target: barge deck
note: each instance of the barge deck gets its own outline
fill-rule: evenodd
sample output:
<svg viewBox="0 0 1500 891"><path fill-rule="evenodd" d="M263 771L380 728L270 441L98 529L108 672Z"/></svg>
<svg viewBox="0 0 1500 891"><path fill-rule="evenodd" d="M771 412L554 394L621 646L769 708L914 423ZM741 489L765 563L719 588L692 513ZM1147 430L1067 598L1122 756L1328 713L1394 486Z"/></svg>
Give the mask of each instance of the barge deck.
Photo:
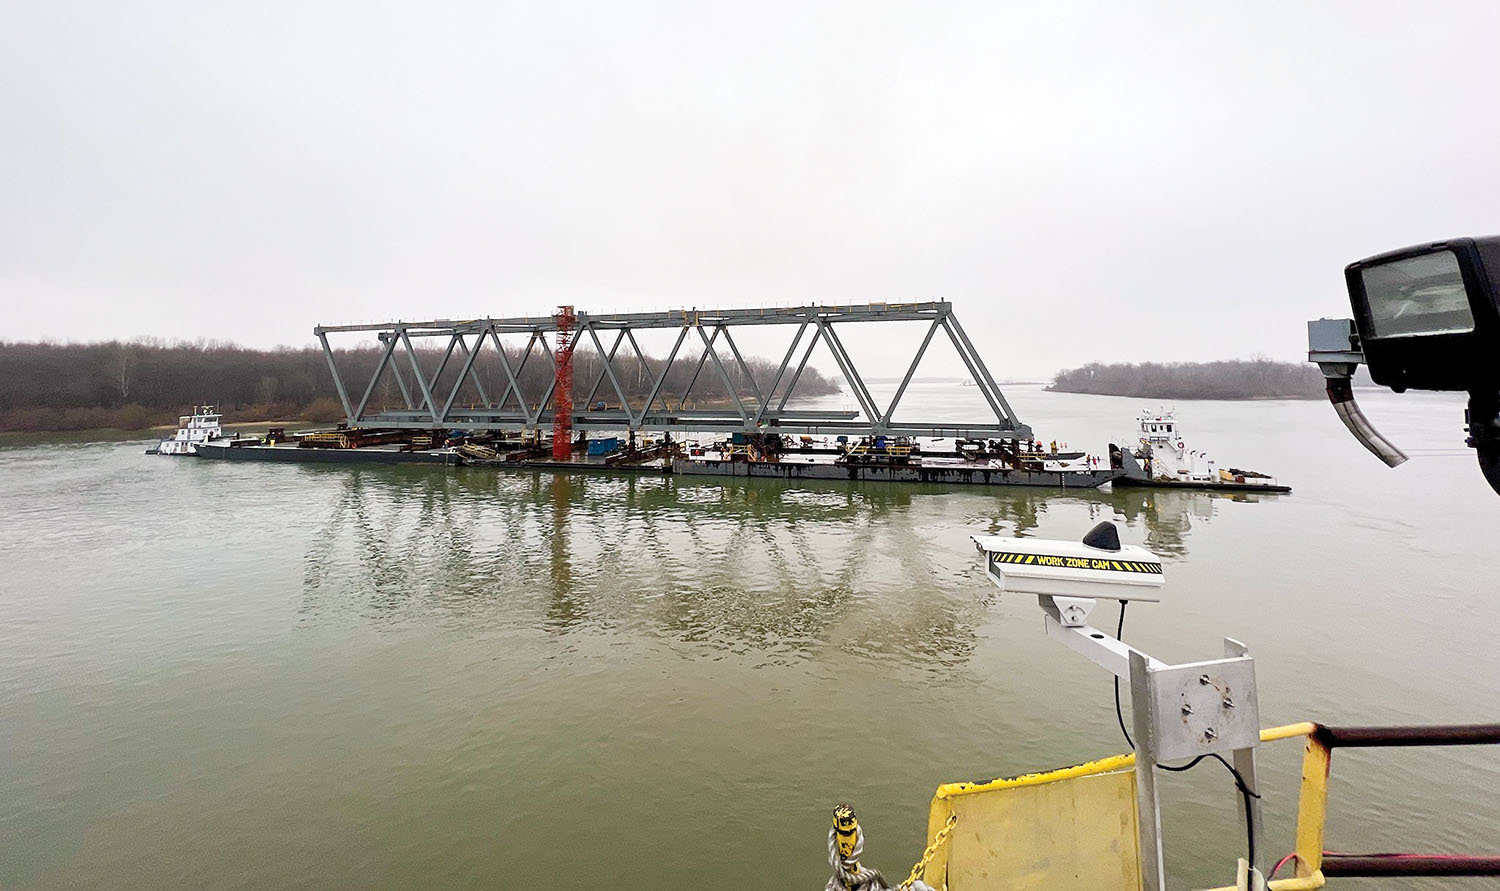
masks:
<svg viewBox="0 0 1500 891"><path fill-rule="evenodd" d="M202 458L221 460L301 463L366 464L415 464L445 466L454 466L461 463L456 453L448 449L419 451L379 445L356 448L305 448L293 443L271 445L253 444L206 443L198 445L196 455Z"/></svg>
<svg viewBox="0 0 1500 891"><path fill-rule="evenodd" d="M307 448L294 443L257 444L242 442L238 444L200 444L196 456L211 460L336 464L404 464L632 475L657 474L745 478L826 480L1063 488L1096 488L1120 476L1117 470L1031 470L998 468L988 463L969 466L962 463L847 464L812 460L738 460L693 458L653 459L634 463L622 461L608 463L592 460L561 461L548 458L513 460L478 460L464 457L452 449L413 450L393 444L348 448Z"/></svg>

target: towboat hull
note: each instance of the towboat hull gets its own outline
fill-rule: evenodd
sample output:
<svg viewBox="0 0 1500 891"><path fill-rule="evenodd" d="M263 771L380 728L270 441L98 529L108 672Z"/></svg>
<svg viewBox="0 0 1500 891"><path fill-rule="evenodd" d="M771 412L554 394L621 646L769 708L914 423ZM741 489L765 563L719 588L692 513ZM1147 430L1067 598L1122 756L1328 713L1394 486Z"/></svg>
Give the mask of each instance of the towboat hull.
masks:
<svg viewBox="0 0 1500 891"><path fill-rule="evenodd" d="M1202 480L1198 481L1163 479L1154 479L1121 475L1112 481L1112 486L1119 487L1185 489L1219 491L1254 492L1277 494L1291 493L1291 487L1277 484L1255 484L1231 482L1219 480Z"/></svg>

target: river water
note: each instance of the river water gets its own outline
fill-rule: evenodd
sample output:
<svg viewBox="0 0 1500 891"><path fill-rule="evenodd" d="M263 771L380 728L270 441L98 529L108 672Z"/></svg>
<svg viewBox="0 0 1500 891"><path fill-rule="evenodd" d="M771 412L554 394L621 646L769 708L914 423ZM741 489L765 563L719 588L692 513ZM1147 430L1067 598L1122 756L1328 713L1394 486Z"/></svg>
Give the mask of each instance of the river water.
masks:
<svg viewBox="0 0 1500 891"><path fill-rule="evenodd" d="M1035 600L997 596L966 536L978 532L1075 539L1102 518L1165 558L1164 602L1131 607L1125 638L1168 662L1218 657L1224 634L1244 640L1257 658L1263 724L1454 722L1500 720L1495 560L1500 504L1461 445L1462 401L1441 396L1371 392L1362 397L1377 425L1402 446L1436 452L1389 471L1347 437L1326 403L1182 403L1176 406L1190 444L1229 464L1271 471L1296 489L1284 497L588 476L485 470L258 465L144 457L141 442L10 444L0 454L0 887L189 887L822 888L831 807L853 803L867 831L866 862L902 877L921 850L928 802L938 783L1043 769L1123 751L1105 673L1044 638ZM1500 850L1500 751L1473 749L1338 752L1327 835L1330 850ZM1213 764L1163 780L1172 887L1227 882L1242 844L1228 775ZM1049 393L1025 386L1006 391L1038 436L1097 451L1131 431L1140 400ZM1288 742L1262 749L1268 845L1290 851L1301 746ZM904 401L932 417L964 417L974 388L919 380Z"/></svg>

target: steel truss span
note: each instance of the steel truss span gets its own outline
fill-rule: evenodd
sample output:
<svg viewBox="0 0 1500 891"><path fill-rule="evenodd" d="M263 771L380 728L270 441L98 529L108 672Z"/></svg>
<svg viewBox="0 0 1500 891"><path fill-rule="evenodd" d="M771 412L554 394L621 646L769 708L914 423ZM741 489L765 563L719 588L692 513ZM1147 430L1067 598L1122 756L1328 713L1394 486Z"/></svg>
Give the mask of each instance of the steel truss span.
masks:
<svg viewBox="0 0 1500 891"><path fill-rule="evenodd" d="M573 413L572 428L582 431L748 432L1030 439L1032 430L1017 418L947 301L713 310L695 309L645 313L577 313L572 323L572 343L588 343L603 358L602 370ZM541 394L523 392L521 372L537 352L556 370L556 315L315 327L348 423L353 426L487 430L535 430L554 425L555 376ZM952 344L995 417L969 422L895 420L894 415L926 351L940 329ZM878 406L837 332L848 324L924 321L929 324L889 405ZM860 408L854 411L787 409L787 402L819 341L829 349L841 378ZM634 333L650 329L675 329L679 333L646 398L631 400L612 366L618 349L626 343L642 366L650 367ZM769 324L796 328L769 387L762 392L733 338L732 329ZM381 345L380 361L361 391L352 390L340 373L328 335L373 332ZM686 399L700 375L710 363L730 396L722 408L684 408ZM664 393L664 381L684 344L691 339L703 349L687 387L680 393ZM508 382L496 398L487 392L474 365L488 342ZM405 408L370 412L370 400L387 369L393 374ZM442 346L441 362L430 378L423 372L413 340L435 337ZM518 356L508 355L500 340L502 335L526 335L526 344ZM621 407L591 410L606 381ZM438 392L437 383L456 355L461 370L445 392ZM455 404L466 381L480 397L474 405ZM728 369L735 367L743 384L737 387ZM412 378L410 385L401 367L404 363Z"/></svg>

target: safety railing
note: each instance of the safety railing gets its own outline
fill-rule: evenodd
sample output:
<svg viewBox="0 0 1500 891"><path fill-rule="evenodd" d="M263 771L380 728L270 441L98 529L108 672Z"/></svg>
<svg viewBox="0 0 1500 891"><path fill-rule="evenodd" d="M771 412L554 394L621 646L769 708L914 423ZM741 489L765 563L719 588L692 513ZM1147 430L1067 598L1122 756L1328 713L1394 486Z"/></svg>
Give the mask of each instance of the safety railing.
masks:
<svg viewBox="0 0 1500 891"><path fill-rule="evenodd" d="M847 449L846 454L855 456L886 455L900 457L907 457L913 452L914 448L911 444L891 444L879 447L874 447L867 444L858 444Z"/></svg>
<svg viewBox="0 0 1500 891"><path fill-rule="evenodd" d="M1295 848L1279 865L1295 861L1294 877L1269 881L1270 891L1301 891L1323 887L1329 877L1500 876L1500 856L1477 856L1402 853L1352 854L1327 852L1324 847L1332 753L1335 748L1438 746L1500 744L1500 724L1470 725L1370 727L1327 727L1309 722L1262 730L1262 743L1304 736L1306 742L1301 774ZM1233 885L1213 891L1235 891Z"/></svg>
<svg viewBox="0 0 1500 891"><path fill-rule="evenodd" d="M1500 856L1481 856L1403 853L1353 854L1327 852L1324 847L1332 753L1335 748L1438 746L1500 744L1500 724L1443 726L1331 727L1305 722L1261 730L1261 743L1301 738L1306 742L1301 770L1294 851L1277 863L1278 868L1294 863L1294 875L1276 880L1274 869L1267 887L1272 891L1310 891L1324 887L1329 878L1416 876L1500 876ZM939 887L948 880L951 850L941 843L963 818L957 812L958 800L976 794L1026 789L1090 777L1122 776L1135 766L1135 754L1129 753L1052 771L1000 779L983 783L959 782L938 786L929 815L929 852L924 858L928 881ZM1236 891L1236 886L1225 886L1211 891ZM980 832L975 826L968 833Z"/></svg>

